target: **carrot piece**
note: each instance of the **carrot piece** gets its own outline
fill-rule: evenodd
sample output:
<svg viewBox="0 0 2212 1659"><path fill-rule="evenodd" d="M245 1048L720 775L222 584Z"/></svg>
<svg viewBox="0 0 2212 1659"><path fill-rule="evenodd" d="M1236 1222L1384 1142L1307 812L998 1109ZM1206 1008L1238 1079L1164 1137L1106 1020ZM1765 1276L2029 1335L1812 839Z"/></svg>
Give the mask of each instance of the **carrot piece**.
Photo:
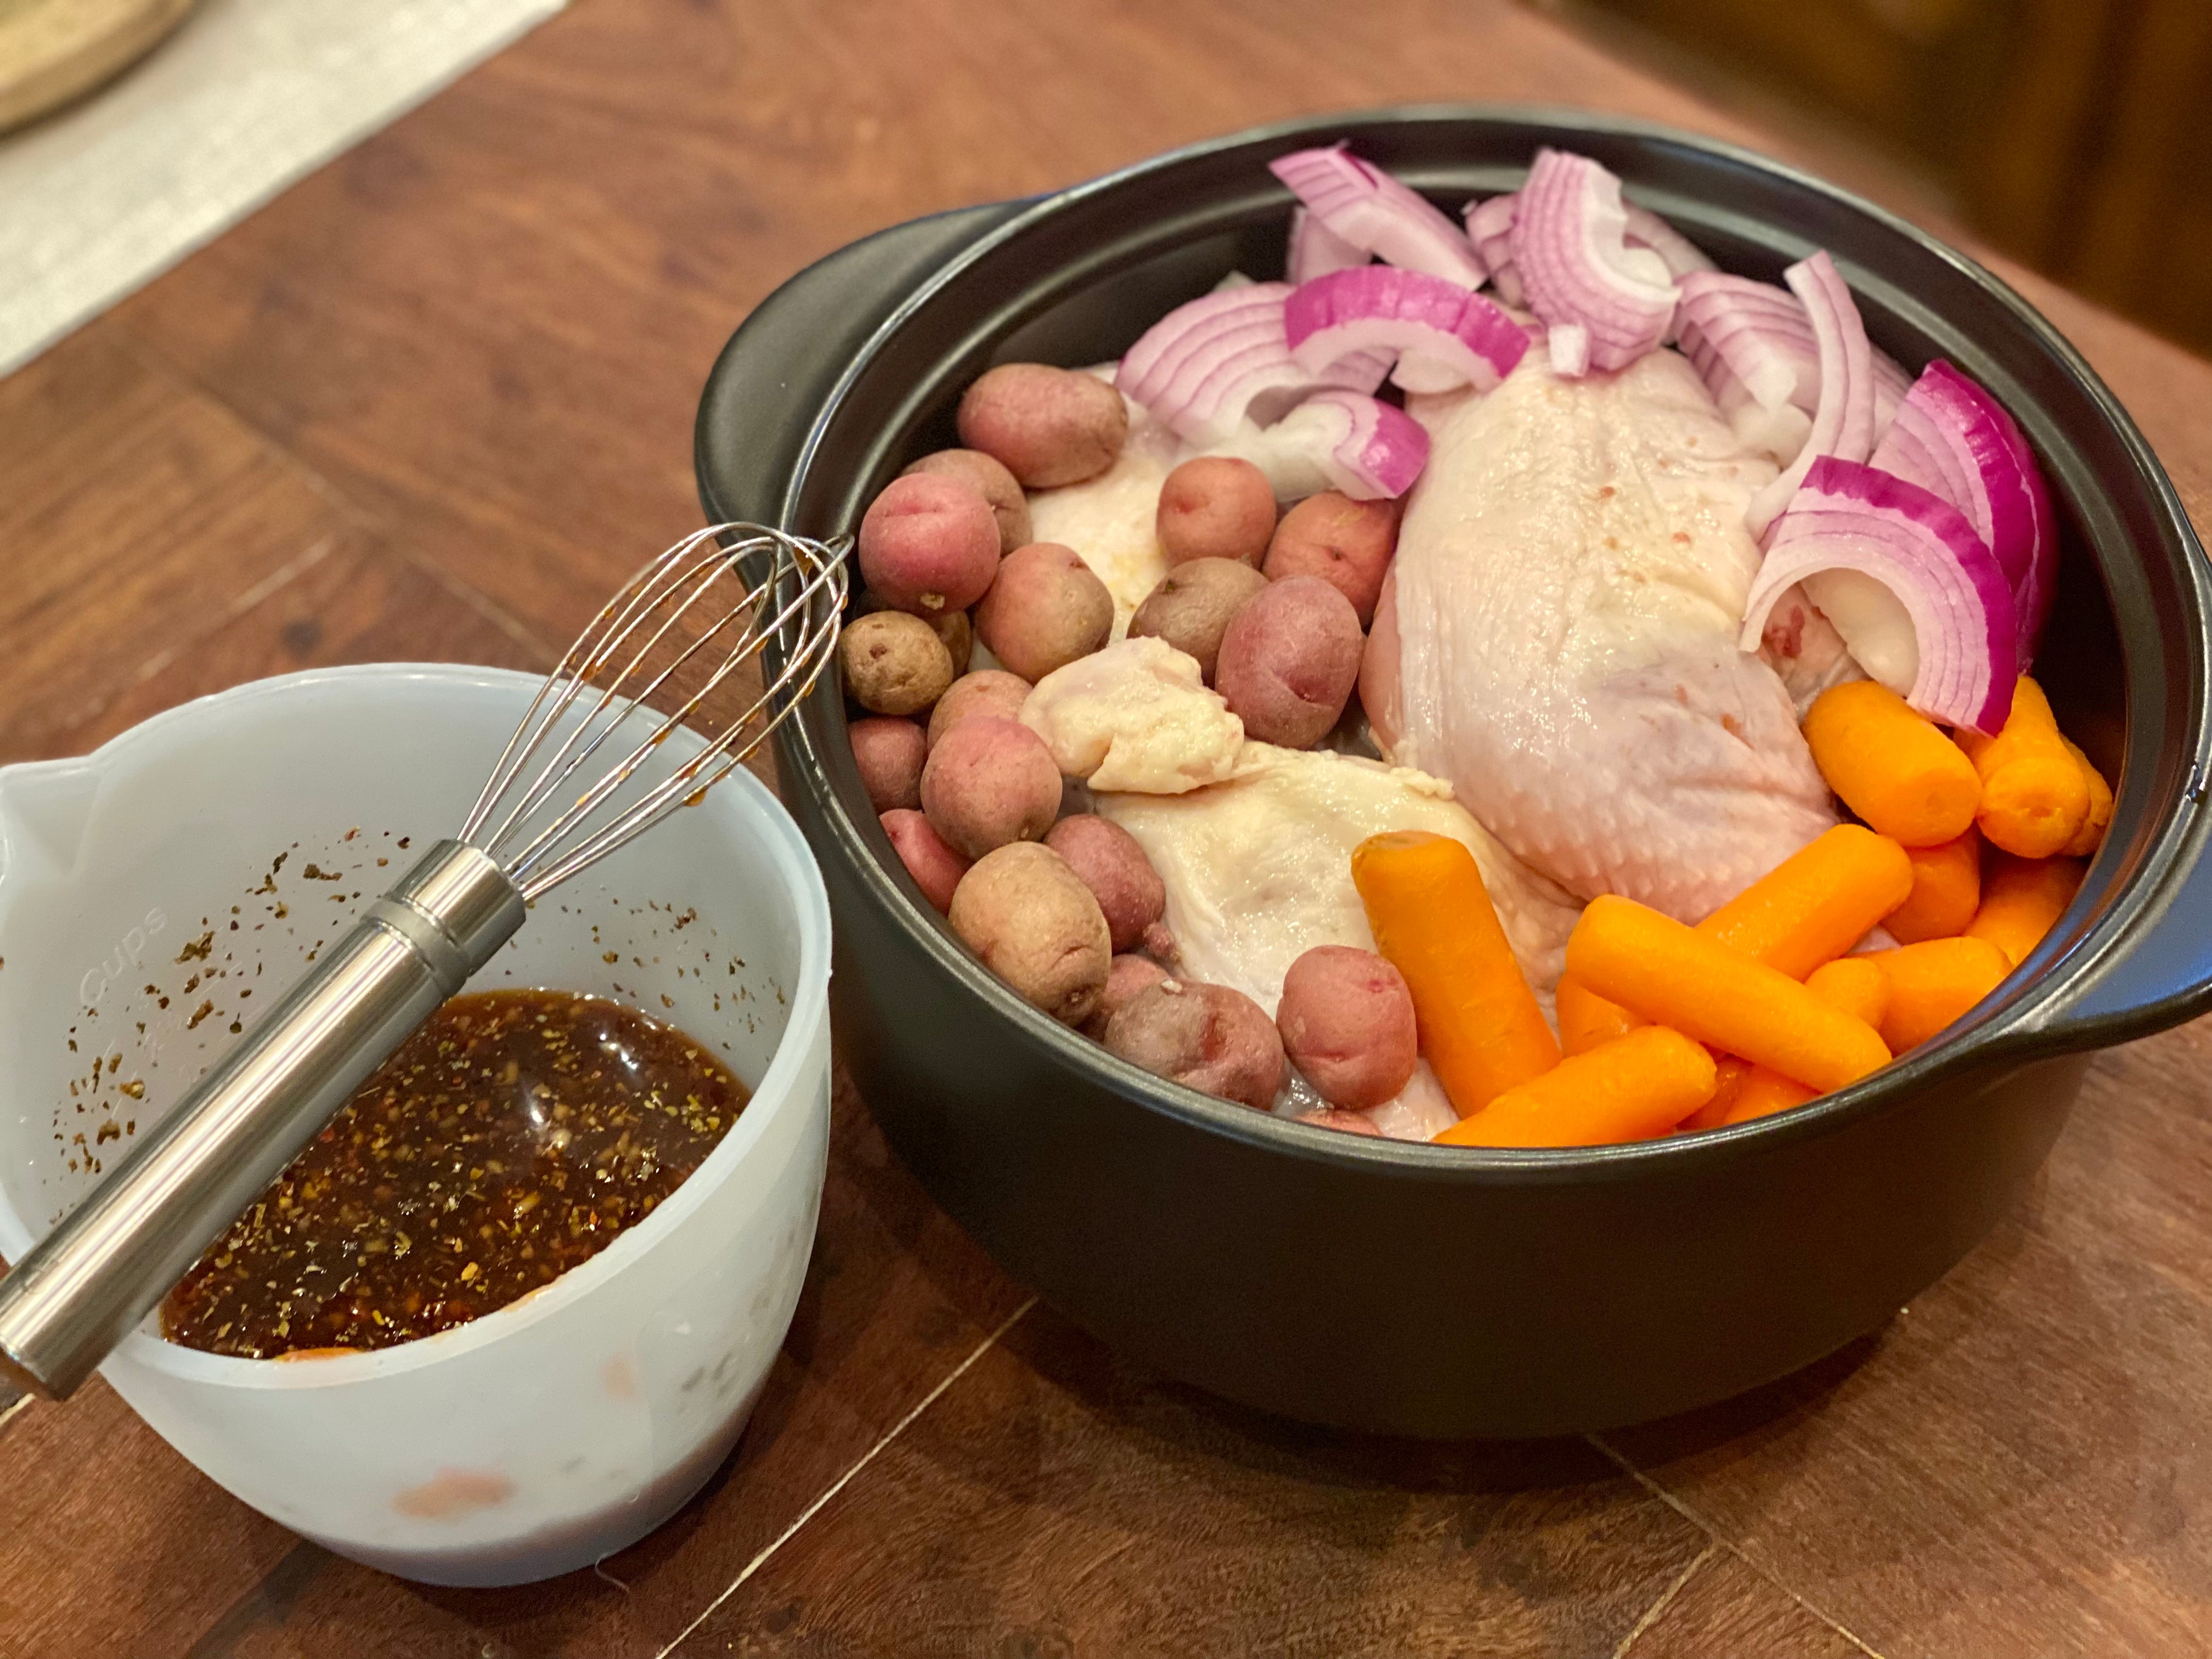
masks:
<svg viewBox="0 0 2212 1659"><path fill-rule="evenodd" d="M1736 1056L1723 1054L1717 1057L1717 1079L1715 1091L1706 1103L1681 1121L1677 1127L1685 1131L1717 1127L1725 1123L1735 1100L1748 1079L1759 1070Z"/></svg>
<svg viewBox="0 0 2212 1659"><path fill-rule="evenodd" d="M1993 737L1962 731L1959 739L1982 783L1982 798L1976 821L1984 838L2001 849L2025 858L2045 858L2062 852L2081 831L2089 809L2089 788L2081 767L2069 751L2044 692L2032 678L2023 674L2018 681L2010 713L2002 732Z"/></svg>
<svg viewBox="0 0 2212 1659"><path fill-rule="evenodd" d="M2083 878L2087 866L2081 860L2066 857L2030 861L2001 855L1991 866L1981 906L1966 935L1994 945L2015 967L2038 945L2069 906Z"/></svg>
<svg viewBox="0 0 2212 1659"><path fill-rule="evenodd" d="M1805 980L1806 988L1830 1006L1878 1028L1885 1014L1891 993L1887 977L1881 967L1865 957L1844 957L1821 965ZM1723 1111L1714 1121L1730 1125L1789 1109L1818 1097L1815 1091L1766 1066L1752 1066L1747 1070Z"/></svg>
<svg viewBox="0 0 2212 1659"><path fill-rule="evenodd" d="M1898 843L1858 825L1839 825L1822 834L1698 923L1695 931L1797 980L1851 948L1910 891L1911 862ZM1644 1023L1638 1016L1596 994L1571 975L1561 978L1555 1004L1562 1045L1566 1054L1583 1052Z"/></svg>
<svg viewBox="0 0 2212 1659"><path fill-rule="evenodd" d="M1353 850L1351 871L1381 954L1401 971L1413 995L1421 1047L1453 1107L1463 1116L1482 1109L1504 1092L1548 1072L1560 1063L1560 1048L1509 945L1472 854L1458 840L1427 832L1396 832L1371 836Z"/></svg>
<svg viewBox="0 0 2212 1659"><path fill-rule="evenodd" d="M1806 980L1807 988L1827 1004L1879 1030L1886 1017L1892 989L1887 975L1880 964L1868 957L1844 957L1823 965Z"/></svg>
<svg viewBox="0 0 2212 1659"><path fill-rule="evenodd" d="M1709 1100L1717 1083L1715 1061L1701 1045L1664 1026L1646 1025L1563 1061L1543 1075L1499 1094L1486 1105L1433 1138L1443 1145L1531 1147L1587 1146L1652 1138L1670 1130Z"/></svg>
<svg viewBox="0 0 2212 1659"><path fill-rule="evenodd" d="M2081 747L2062 734L2060 738L2081 769L2088 792L2089 805L2081 828L2062 851L2069 857L2086 858L2093 854L2100 846L2114 811L2114 793L2110 785Z"/></svg>
<svg viewBox="0 0 2212 1659"><path fill-rule="evenodd" d="M1932 848L1907 849L1913 873L1913 893L1881 924L1899 943L1911 944L1934 938L1955 937L1964 933L1978 908L1981 891L1981 837L1971 826L1960 837Z"/></svg>
<svg viewBox="0 0 2212 1659"><path fill-rule="evenodd" d="M1870 827L1908 847L1936 845L1955 838L1974 822L1983 788L1973 766L1957 744L1887 688L1866 680L1832 687L1816 700L1803 722L1803 732L1821 775L1846 805Z"/></svg>
<svg viewBox="0 0 2212 1659"><path fill-rule="evenodd" d="M1594 994L1571 975L1562 975L1555 994L1555 1011L1563 1054L1571 1056L1589 1051L1646 1023L1620 1006Z"/></svg>
<svg viewBox="0 0 2212 1659"><path fill-rule="evenodd" d="M1750 1071L1723 1121L1731 1125L1796 1108L1818 1097L1815 1091L1769 1068L1759 1066Z"/></svg>
<svg viewBox="0 0 2212 1659"><path fill-rule="evenodd" d="M1876 1032L1863 1022L1835 1009L1787 975L1635 902L1608 894L1588 905L1568 941L1566 968L1588 987L1650 1020L1825 1091L1841 1087L1887 1062L1890 1055Z"/></svg>
<svg viewBox="0 0 2212 1659"><path fill-rule="evenodd" d="M1909 896L1911 890L1911 861L1898 842L1859 825L1844 824L1823 833L1698 924L1697 932L1800 981L1819 965L1845 953Z"/></svg>
<svg viewBox="0 0 2212 1659"><path fill-rule="evenodd" d="M1881 1027L1882 1038L1899 1054L1936 1035L1985 997L2013 970L2002 949L1986 939L1969 937L1925 941L1869 956L1890 980L1890 998Z"/></svg>

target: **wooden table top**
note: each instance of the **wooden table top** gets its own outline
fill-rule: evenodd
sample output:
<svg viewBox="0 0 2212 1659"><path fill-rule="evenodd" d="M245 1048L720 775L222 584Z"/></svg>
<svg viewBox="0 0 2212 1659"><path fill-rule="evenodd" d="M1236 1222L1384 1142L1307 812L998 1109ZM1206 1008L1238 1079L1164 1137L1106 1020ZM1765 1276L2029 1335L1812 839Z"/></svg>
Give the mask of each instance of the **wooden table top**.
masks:
<svg viewBox="0 0 2212 1659"><path fill-rule="evenodd" d="M2203 1110L2212 1032L2200 1025L2104 1055L2033 1194L1964 1264L1875 1335L1784 1384L1688 1418L1588 1441L1448 1449L1351 1441L1271 1421L1135 1374L1001 1274L891 1160L860 1100L842 1091L819 1240L797 1320L740 1450L678 1519L599 1571L503 1593L419 1589L329 1557L204 1481L97 1382L64 1407L33 1410L0 1447L0 1652L10 1656L978 1654L1464 1653L1703 1659L2201 1655L2212 1639L2212 1137ZM448 658L541 668L619 575L696 521L689 444L696 392L727 332L781 278L848 240L919 213L1054 188L1188 140L1301 112L1427 99L1501 99L1600 106L1761 141L1505 0L581 0L556 21L329 167L0 386L0 761L79 752L163 706L252 677L342 660ZM2091 357L2152 437L2201 524L2212 504L2212 368L2020 272L2007 270Z"/></svg>

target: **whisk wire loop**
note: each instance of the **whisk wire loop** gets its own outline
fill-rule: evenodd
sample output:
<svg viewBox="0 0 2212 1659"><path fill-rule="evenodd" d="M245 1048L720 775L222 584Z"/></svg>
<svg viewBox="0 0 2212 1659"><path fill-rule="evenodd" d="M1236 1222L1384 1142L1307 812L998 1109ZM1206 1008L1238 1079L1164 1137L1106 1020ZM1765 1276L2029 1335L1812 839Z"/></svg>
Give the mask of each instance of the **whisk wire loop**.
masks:
<svg viewBox="0 0 2212 1659"><path fill-rule="evenodd" d="M744 762L811 690L831 659L848 588L848 537L820 544L763 526L717 525L685 538L642 568L588 623L532 701L465 824L460 837L495 857L526 897L533 897L584 868L714 785ZM718 720L703 747L631 799L615 800L662 742L692 722L732 678L762 658L768 663L761 690L740 712ZM639 731L644 735L563 805L554 805L575 775L617 737L627 743Z"/></svg>

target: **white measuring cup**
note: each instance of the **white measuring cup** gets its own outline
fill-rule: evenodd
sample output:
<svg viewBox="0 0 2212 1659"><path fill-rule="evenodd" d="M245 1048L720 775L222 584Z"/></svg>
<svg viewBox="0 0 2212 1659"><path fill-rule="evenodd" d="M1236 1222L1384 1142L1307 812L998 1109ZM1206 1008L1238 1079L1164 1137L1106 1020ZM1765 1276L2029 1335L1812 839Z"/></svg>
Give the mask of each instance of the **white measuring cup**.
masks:
<svg viewBox="0 0 2212 1659"><path fill-rule="evenodd" d="M742 769L700 801L546 896L468 988L550 988L618 998L706 1042L752 1091L751 1101L699 1170L603 1252L528 1297L450 1332L379 1352L269 1363L210 1354L165 1342L150 1318L100 1368L108 1382L179 1452L243 1501L337 1553L401 1576L453 1585L519 1583L581 1567L634 1541L670 1516L714 1471L741 1431L793 1316L816 1231L828 1138L830 915L818 872L798 829L766 788ZM423 848L459 823L539 682L481 668L379 664L267 679L166 712L81 759L0 768L0 1255L19 1260L199 1073ZM690 750L672 739L657 761L672 769Z"/></svg>

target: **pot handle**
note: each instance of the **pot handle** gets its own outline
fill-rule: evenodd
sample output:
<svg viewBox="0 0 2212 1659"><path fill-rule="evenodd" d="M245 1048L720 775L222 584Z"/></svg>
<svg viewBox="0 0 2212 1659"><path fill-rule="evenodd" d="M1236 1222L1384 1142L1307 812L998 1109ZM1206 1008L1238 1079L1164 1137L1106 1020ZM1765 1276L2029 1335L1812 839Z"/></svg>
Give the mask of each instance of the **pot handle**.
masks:
<svg viewBox="0 0 2212 1659"><path fill-rule="evenodd" d="M2029 1029L2038 1045L2071 1050L2105 1047L2159 1033L2212 1010L2212 830L2200 781L2187 797L2188 821L2162 856L2166 878L2144 897L2124 938L2112 939L2075 978L2075 989Z"/></svg>
<svg viewBox="0 0 2212 1659"><path fill-rule="evenodd" d="M1030 204L1014 200L955 210L892 226L829 254L789 278L758 305L726 342L704 389L695 429L695 468L701 499L710 522L739 520L780 524L787 489L816 415L854 354L925 280L958 252Z"/></svg>

